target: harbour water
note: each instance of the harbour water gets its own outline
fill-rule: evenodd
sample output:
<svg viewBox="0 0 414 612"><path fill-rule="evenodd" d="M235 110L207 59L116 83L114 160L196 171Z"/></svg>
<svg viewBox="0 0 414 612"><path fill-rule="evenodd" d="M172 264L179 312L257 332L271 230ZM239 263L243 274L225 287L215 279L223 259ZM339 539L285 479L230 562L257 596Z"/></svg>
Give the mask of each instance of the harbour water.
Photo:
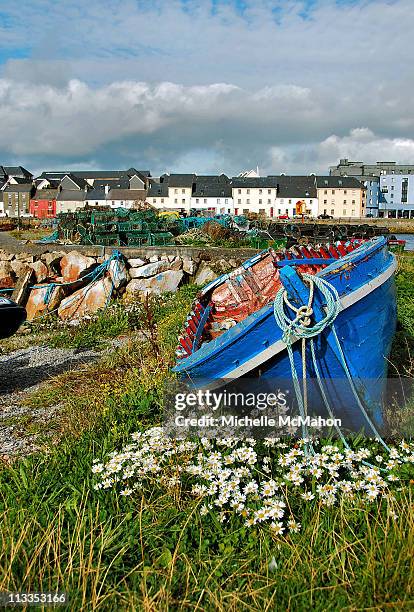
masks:
<svg viewBox="0 0 414 612"><path fill-rule="evenodd" d="M413 251L414 249L414 235L410 234L396 234L396 238L399 239L405 240L406 242L405 250Z"/></svg>

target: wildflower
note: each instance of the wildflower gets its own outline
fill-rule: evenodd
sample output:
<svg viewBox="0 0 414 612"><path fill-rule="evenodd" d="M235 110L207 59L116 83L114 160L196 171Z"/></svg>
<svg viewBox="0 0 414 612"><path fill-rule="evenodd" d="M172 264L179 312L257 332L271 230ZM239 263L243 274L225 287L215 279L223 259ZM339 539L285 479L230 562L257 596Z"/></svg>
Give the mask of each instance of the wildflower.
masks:
<svg viewBox="0 0 414 612"><path fill-rule="evenodd" d="M282 535L285 530L282 523L280 522L272 522L270 526L272 530L272 532L276 535Z"/></svg>
<svg viewBox="0 0 414 612"><path fill-rule="evenodd" d="M297 533L299 532L301 528L301 524L293 519L290 519L287 524L290 532Z"/></svg>
<svg viewBox="0 0 414 612"><path fill-rule="evenodd" d="M315 495L310 492L306 492L301 494L302 499L304 499L306 501L310 501L314 499L315 497Z"/></svg>
<svg viewBox="0 0 414 612"><path fill-rule="evenodd" d="M128 488L125 489L120 492L121 497L122 496L130 496L132 493L132 489Z"/></svg>

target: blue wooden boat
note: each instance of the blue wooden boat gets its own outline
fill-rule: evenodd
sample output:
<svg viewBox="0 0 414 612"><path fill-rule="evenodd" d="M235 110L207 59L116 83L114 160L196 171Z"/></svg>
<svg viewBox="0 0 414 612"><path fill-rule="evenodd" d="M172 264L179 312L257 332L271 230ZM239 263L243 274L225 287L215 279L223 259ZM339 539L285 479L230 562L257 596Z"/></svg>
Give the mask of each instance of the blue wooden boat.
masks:
<svg viewBox="0 0 414 612"><path fill-rule="evenodd" d="M194 387L219 386L244 377L260 377L260 384L265 386L267 380L273 386L277 380L292 380L292 365L282 331L274 317L274 297L283 284L289 300L299 308L307 303L310 288L301 280L304 271L328 282L337 293L339 311L332 326L328 326L314 338L314 361L308 348L305 352L306 377L322 379L331 405L349 429L367 431L366 418L361 410L361 403L376 426L382 424L381 409L386 385L387 363L396 326L395 270L397 266L395 257L389 252L385 238L377 237L366 242L358 241L314 247L298 247L278 252L267 250L248 260L240 268L218 278L203 289L194 303L179 341L175 371ZM327 306L325 297L315 288L312 326L323 317ZM293 338L292 347L294 367L299 378L303 377L302 342ZM320 395L317 399L311 397L310 402L322 403ZM346 370L352 378L354 389L350 385Z"/></svg>

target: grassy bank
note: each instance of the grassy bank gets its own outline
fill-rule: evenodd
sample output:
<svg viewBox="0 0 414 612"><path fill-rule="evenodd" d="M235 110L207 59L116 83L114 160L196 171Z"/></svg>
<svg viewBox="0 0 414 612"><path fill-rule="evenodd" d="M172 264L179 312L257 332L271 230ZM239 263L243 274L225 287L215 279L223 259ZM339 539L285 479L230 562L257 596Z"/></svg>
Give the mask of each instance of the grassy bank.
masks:
<svg viewBox="0 0 414 612"><path fill-rule="evenodd" d="M77 328L56 330L36 329L33 334L44 334L60 346L84 347L117 335L140 331L144 336L133 339L92 366L57 377L30 398L31 405L53 405L65 398L56 426L56 444L44 452L0 469L0 590L66 590L69 595L69 610L333 610L386 609L411 610L414 606L414 523L412 471L408 465L390 496L381 496L372 503L339 497L333 505L325 505L318 497L305 503L289 484L280 489L290 514L302 525L279 533L262 523L248 527L238 515L229 513L223 518L213 509L204 516L200 510L205 501L191 494L191 487L171 478L167 485L159 472L131 495L121 497L113 491L93 488L97 481L90 470L94 460L106 461L109 453L129 443L132 432L160 423L161 389L171 366L177 334L191 303L194 291L192 287L181 290L177 295L136 309L127 316L115 309ZM390 362L410 375L411 361L410 353L414 340L414 266L411 259L403 258L397 280L400 325Z"/></svg>

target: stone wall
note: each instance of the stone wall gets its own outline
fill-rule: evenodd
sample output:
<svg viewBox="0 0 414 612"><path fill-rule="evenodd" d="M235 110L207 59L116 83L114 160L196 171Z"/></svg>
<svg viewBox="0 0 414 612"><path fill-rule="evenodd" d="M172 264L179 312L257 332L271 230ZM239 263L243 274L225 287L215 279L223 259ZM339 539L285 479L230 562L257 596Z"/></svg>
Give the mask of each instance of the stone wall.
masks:
<svg viewBox="0 0 414 612"><path fill-rule="evenodd" d="M102 308L107 303L109 294L120 296L137 296L153 293L175 292L182 284L193 283L203 286L218 276L235 268L258 251L251 249L191 249L170 247L143 249L124 249L119 261L110 260L114 250L100 247L79 247L55 251L32 252L28 250L16 253L0 250L0 289L15 289L11 297L26 306L29 321L54 310L62 320L78 318ZM98 277L94 279L94 272L103 263L106 267Z"/></svg>

